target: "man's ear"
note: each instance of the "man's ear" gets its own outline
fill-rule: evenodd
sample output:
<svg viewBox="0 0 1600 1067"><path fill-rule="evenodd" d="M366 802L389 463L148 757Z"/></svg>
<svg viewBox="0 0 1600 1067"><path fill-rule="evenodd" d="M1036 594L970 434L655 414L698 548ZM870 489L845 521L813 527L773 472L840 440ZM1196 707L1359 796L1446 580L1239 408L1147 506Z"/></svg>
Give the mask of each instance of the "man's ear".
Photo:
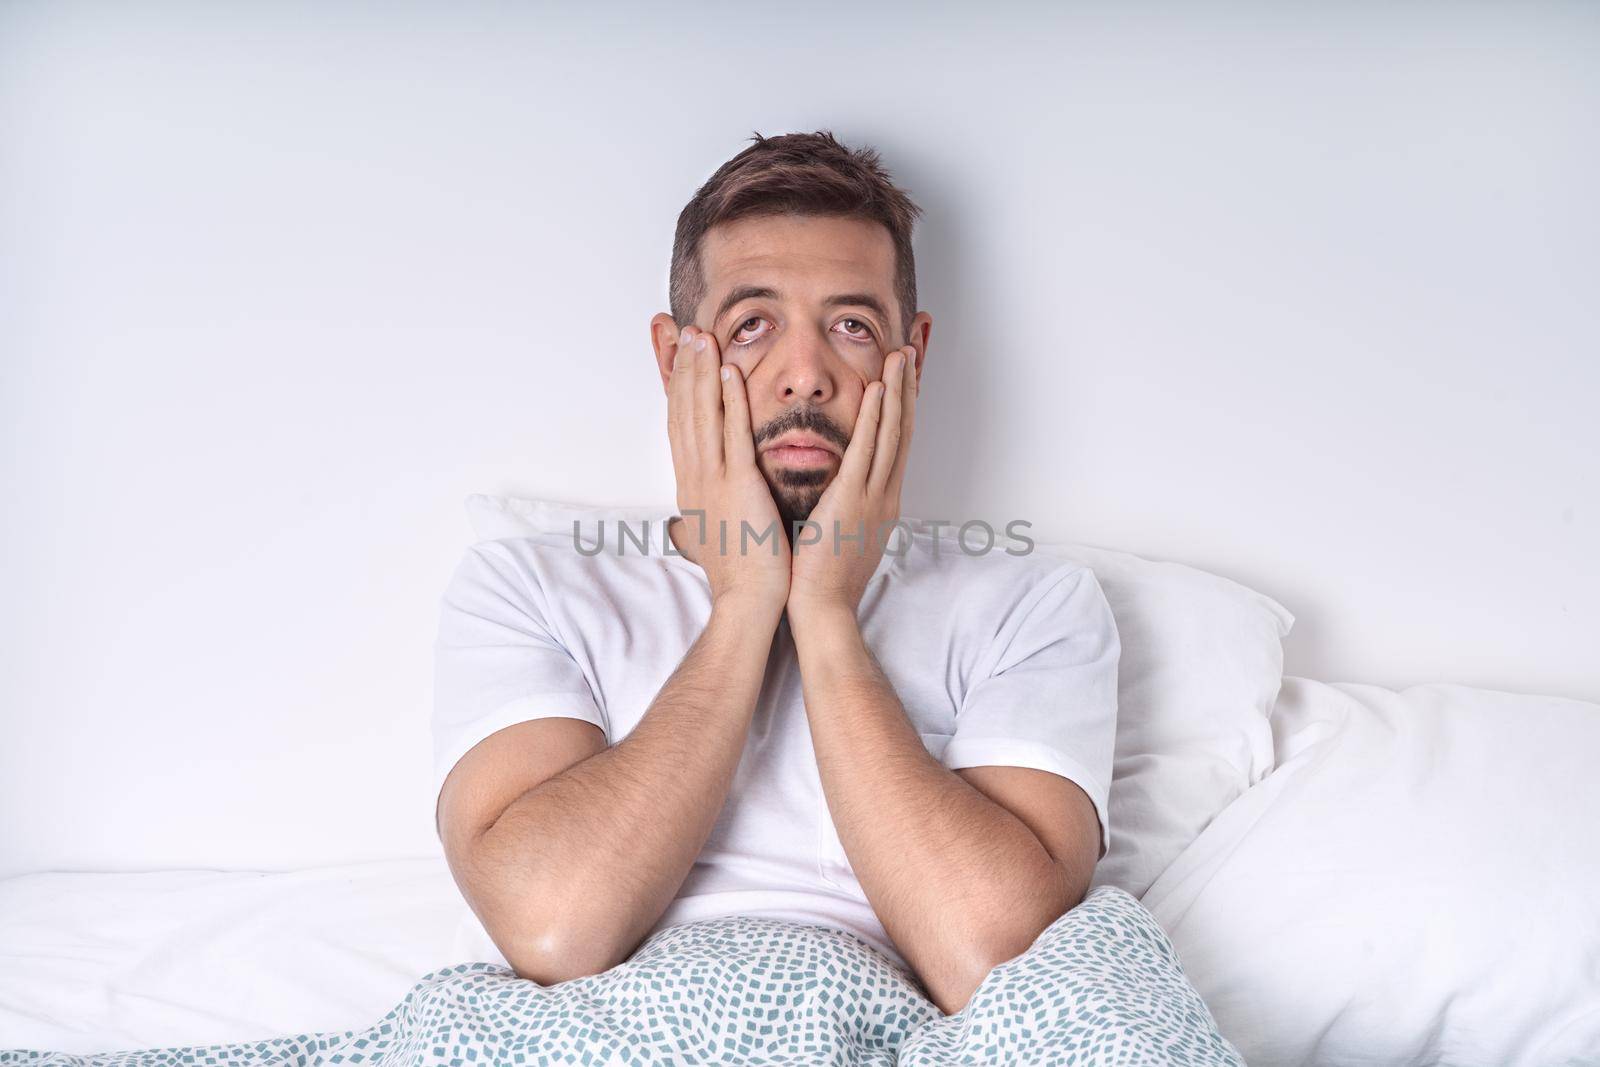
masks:
<svg viewBox="0 0 1600 1067"><path fill-rule="evenodd" d="M678 348L678 339L682 330L669 313L662 312L656 315L650 320L651 340L663 387L663 392L667 392Z"/></svg>
<svg viewBox="0 0 1600 1067"><path fill-rule="evenodd" d="M931 332L931 315L926 312L918 312L914 317L908 331L906 344L912 345L916 352L914 361L918 391L920 392L923 365Z"/></svg>

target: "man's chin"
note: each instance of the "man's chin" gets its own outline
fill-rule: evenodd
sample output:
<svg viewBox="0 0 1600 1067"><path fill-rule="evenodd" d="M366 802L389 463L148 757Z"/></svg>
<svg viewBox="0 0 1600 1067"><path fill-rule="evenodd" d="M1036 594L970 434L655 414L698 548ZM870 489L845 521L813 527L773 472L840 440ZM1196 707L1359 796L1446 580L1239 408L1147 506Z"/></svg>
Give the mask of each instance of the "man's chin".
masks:
<svg viewBox="0 0 1600 1067"><path fill-rule="evenodd" d="M810 469L806 470L781 468L767 475L766 479L781 518L787 529L792 529L793 523L807 519L816 506L820 498L835 475L835 471Z"/></svg>
<svg viewBox="0 0 1600 1067"><path fill-rule="evenodd" d="M808 519L816 505L816 500L807 500L803 502L789 503L778 502L778 511L786 529L791 532L794 524Z"/></svg>
<svg viewBox="0 0 1600 1067"><path fill-rule="evenodd" d="M794 524L808 519L815 508L826 485L812 489L798 490L788 487L773 488L774 501L786 532L792 539Z"/></svg>

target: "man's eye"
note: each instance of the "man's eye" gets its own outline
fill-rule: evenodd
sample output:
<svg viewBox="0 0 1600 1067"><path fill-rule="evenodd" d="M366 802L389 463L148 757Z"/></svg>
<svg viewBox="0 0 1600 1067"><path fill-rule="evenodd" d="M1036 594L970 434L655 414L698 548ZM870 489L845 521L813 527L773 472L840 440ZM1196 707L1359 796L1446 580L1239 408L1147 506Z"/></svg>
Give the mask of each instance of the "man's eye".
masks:
<svg viewBox="0 0 1600 1067"><path fill-rule="evenodd" d="M871 327L863 320L847 318L840 322L847 325L847 335L855 340L866 342L874 339ZM739 341L740 334L752 324L764 321L760 316L753 316L741 322L730 337L730 344L737 346L748 346L765 333ZM848 328L853 324L860 332Z"/></svg>
<svg viewBox="0 0 1600 1067"><path fill-rule="evenodd" d="M731 339L733 344L740 345L746 345L753 342L754 338L743 341L738 341L737 338L740 332L752 323L757 323L763 320L758 316L743 320L735 330Z"/></svg>

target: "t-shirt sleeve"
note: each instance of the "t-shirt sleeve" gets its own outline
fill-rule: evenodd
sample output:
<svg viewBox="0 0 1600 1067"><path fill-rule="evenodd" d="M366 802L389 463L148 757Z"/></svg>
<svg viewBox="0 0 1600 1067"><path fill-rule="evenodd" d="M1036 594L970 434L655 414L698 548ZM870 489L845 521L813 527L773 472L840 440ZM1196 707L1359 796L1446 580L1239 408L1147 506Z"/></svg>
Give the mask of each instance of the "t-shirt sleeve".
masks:
<svg viewBox="0 0 1600 1067"><path fill-rule="evenodd" d="M610 737L610 728L577 661L552 633L535 578L500 545L489 540L470 546L460 560L442 597L436 638L433 717L433 795L436 801L451 768L475 745L497 731L520 722L546 717L569 717L593 723Z"/></svg>
<svg viewBox="0 0 1600 1067"><path fill-rule="evenodd" d="M981 668L981 679L970 686L956 717L954 735L942 753L941 762L950 769L992 765L1026 767L1052 772L1075 782L1092 801L1101 827L1101 857L1109 847L1108 799L1114 756L1120 640L1112 612L1095 575L1089 568L1069 563L1020 598L995 635Z"/></svg>

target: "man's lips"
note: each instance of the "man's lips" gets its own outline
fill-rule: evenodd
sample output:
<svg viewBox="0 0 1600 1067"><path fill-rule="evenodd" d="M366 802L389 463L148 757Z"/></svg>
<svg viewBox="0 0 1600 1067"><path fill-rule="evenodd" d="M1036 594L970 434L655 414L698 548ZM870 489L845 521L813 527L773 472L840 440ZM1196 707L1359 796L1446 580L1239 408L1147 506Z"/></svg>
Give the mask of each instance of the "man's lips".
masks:
<svg viewBox="0 0 1600 1067"><path fill-rule="evenodd" d="M804 433L792 433L784 435L762 452L774 462L793 467L824 467L837 457L837 453L816 436Z"/></svg>
<svg viewBox="0 0 1600 1067"><path fill-rule="evenodd" d="M820 467L828 465L835 458L835 453L820 447L786 445L769 448L763 453L774 462L790 467Z"/></svg>

